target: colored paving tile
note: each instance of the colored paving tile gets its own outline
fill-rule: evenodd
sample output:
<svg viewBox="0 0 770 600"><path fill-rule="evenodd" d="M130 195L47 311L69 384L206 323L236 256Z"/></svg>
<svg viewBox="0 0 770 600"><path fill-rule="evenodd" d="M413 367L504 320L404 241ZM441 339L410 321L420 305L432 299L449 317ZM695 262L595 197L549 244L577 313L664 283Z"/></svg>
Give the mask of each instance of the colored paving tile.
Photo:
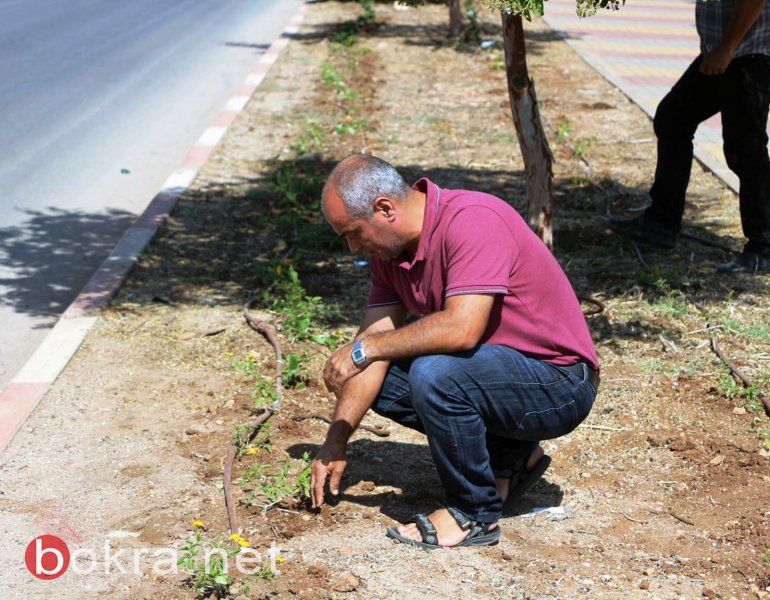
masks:
<svg viewBox="0 0 770 600"><path fill-rule="evenodd" d="M681 0L631 0L619 10L604 10L591 17L579 18L575 11L575 0L548 0L545 5L545 21L556 31L595 69L652 117L659 102L699 52L699 42L695 27L694 2ZM738 180L727 167L721 145L721 120L717 115L701 124L696 133L694 144L696 157L737 192Z"/></svg>

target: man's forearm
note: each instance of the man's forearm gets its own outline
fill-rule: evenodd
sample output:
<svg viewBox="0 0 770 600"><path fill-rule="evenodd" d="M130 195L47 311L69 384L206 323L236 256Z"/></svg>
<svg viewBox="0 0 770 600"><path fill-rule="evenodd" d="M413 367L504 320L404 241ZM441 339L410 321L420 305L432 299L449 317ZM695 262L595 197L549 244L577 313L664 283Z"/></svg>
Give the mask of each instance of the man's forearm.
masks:
<svg viewBox="0 0 770 600"><path fill-rule="evenodd" d="M766 0L737 0L736 7L726 31L720 43L721 46L734 52L749 30L756 21L761 13L766 3Z"/></svg>
<svg viewBox="0 0 770 600"><path fill-rule="evenodd" d="M364 344L367 355L371 361L386 360L396 360L409 357L465 351L474 348L479 342L485 330L494 300L493 296L468 295L451 299L447 309L424 317L408 325L395 330L376 333L366 338Z"/></svg>
<svg viewBox="0 0 770 600"><path fill-rule="evenodd" d="M340 446L346 446L348 440L359 424L377 396L387 373L389 362L381 361L371 365L365 370L347 381L337 401L332 424L329 428L326 439L326 443Z"/></svg>

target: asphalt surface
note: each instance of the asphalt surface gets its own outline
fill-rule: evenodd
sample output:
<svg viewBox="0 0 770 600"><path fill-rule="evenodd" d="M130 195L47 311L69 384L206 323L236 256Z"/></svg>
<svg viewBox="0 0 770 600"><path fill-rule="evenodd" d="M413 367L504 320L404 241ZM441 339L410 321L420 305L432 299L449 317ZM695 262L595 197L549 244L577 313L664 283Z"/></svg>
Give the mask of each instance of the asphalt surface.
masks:
<svg viewBox="0 0 770 600"><path fill-rule="evenodd" d="M0 324L0 386L8 383L129 226L144 208L265 50L280 33L302 0L133 0L127 3L95 0L0 0Z"/></svg>

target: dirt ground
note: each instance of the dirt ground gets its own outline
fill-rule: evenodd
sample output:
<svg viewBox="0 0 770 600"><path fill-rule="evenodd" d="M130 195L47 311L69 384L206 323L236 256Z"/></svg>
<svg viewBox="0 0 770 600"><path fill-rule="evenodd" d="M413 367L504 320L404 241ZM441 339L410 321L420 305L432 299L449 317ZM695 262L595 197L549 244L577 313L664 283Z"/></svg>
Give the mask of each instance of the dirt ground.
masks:
<svg viewBox="0 0 770 600"><path fill-rule="evenodd" d="M387 438L362 430L353 435L343 493L317 514L290 497L272 505L254 482L239 485L243 476L285 466L291 482L300 475L303 452L314 453L326 431L323 421L291 417L329 412L333 402L318 379L328 348L312 339L291 339L287 315L273 302L285 274L295 268L308 295L320 297L313 335L352 336L366 298L368 270L331 237L311 202L333 162L353 151L372 152L394 163L409 179L427 175L442 186L484 189L501 196L523 211L524 175L510 116L499 49L447 43L445 6L400 11L391 3L376 4L376 19L356 24L355 39L340 37L362 11L354 2L309 3L305 23L55 386L0 460L0 527L4 535L0 581L3 598L196 598L185 574L154 573L146 555L137 559L138 569L106 572L98 560L90 574L68 573L52 582L33 580L20 561L29 540L42 533L58 535L73 547L131 551L182 547L196 531L213 540L229 530L223 494L223 467L234 430L254 417L255 383L270 380L276 364L272 347L242 319L242 302L256 297L255 310L278 328L283 352L296 355L299 365L268 430L234 463L233 488L243 537L263 554L274 544L280 553L277 578L236 576L231 595L242 598L770 598L770 422L711 350L712 335L725 355L768 393L770 280L764 278L715 276L713 266L729 257L722 247L741 248L736 196L695 164L685 219L686 232L710 243L685 238L673 252L633 246L606 230L607 214L629 214L644 205L654 166L654 136L649 118L587 65L540 20L527 25L529 61L555 158L555 252L578 293L601 301L604 311L587 318L602 362L602 386L590 419L569 436L543 442L554 463L544 478L501 523L503 539L496 547L425 552L389 541L385 528L442 502L440 488L424 438L371 415L364 422L388 429ZM494 13L481 13L482 39L497 40L501 34ZM287 181L302 193L286 201ZM560 512L532 513L535 507L559 507Z"/></svg>

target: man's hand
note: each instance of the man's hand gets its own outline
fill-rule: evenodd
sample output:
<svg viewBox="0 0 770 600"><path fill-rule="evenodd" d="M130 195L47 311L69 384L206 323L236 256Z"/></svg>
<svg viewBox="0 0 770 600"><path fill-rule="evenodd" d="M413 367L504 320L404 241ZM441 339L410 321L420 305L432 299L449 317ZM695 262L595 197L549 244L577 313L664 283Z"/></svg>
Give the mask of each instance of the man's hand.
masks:
<svg viewBox="0 0 770 600"><path fill-rule="evenodd" d="M716 47L713 51L703 57L701 64L699 66L699 72L705 75L719 75L723 74L729 65L733 57L734 49L727 48L721 45Z"/></svg>
<svg viewBox="0 0 770 600"><path fill-rule="evenodd" d="M312 508L318 508L324 504L324 487L328 475L329 485L332 495L338 495L339 487L342 476L347 465L346 450L346 445L331 444L327 441L321 448L311 464L311 474L310 479Z"/></svg>
<svg viewBox="0 0 770 600"><path fill-rule="evenodd" d="M323 371L323 379L328 390L339 396L345 382L353 376L359 373L362 369L356 366L352 360L352 354L353 343L349 343L334 352L327 361Z"/></svg>

